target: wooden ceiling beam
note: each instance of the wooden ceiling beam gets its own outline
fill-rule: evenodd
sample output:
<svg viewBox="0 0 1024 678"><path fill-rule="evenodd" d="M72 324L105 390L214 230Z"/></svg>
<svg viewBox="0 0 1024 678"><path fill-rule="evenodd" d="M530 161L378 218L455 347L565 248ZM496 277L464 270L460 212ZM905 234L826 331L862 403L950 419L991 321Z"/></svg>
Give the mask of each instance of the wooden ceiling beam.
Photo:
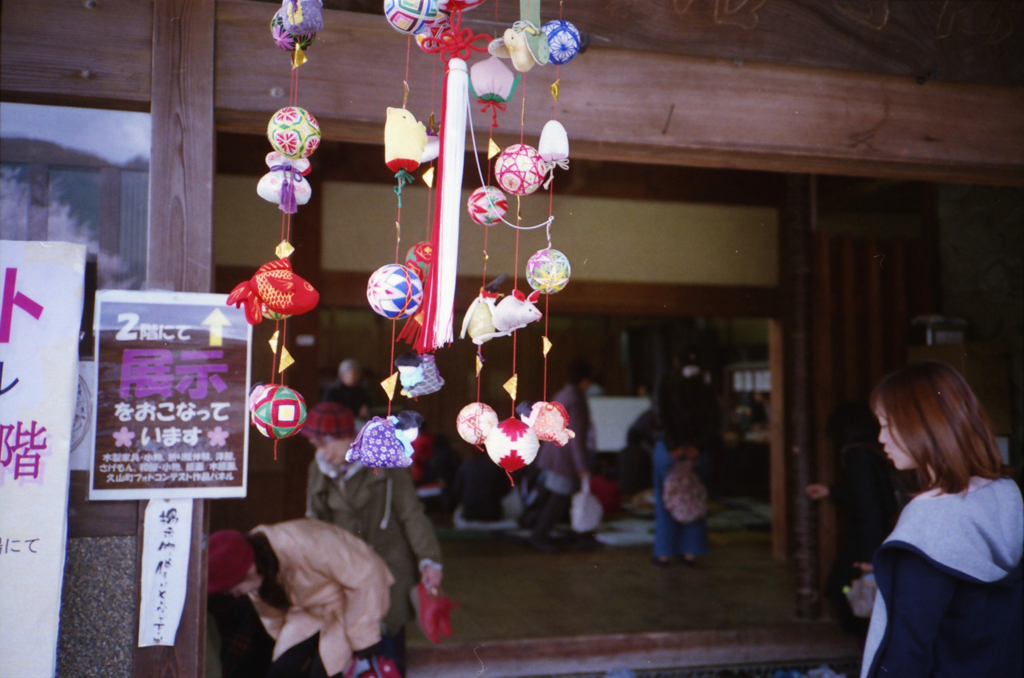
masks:
<svg viewBox="0 0 1024 678"><path fill-rule="evenodd" d="M747 63L594 47L561 70L561 93L558 116L569 132L573 157L640 163L1024 185L1024 88L930 81L920 86L911 78L775 65ZM309 51L310 64L302 67L300 102L317 117L328 139L381 143L385 106L401 104L407 41L377 15L325 10L326 28ZM238 0L221 0L217 7L216 119L219 131L262 133L272 112L286 104L290 69L288 56L267 46L266 5ZM552 68L537 68L525 74L527 139L535 140L554 109L549 87L556 76ZM432 100L435 61L413 48L409 66L409 108L423 120L440 107ZM500 115L496 139L502 146L520 139L517 105ZM476 115L478 143L486 143L484 115Z"/></svg>

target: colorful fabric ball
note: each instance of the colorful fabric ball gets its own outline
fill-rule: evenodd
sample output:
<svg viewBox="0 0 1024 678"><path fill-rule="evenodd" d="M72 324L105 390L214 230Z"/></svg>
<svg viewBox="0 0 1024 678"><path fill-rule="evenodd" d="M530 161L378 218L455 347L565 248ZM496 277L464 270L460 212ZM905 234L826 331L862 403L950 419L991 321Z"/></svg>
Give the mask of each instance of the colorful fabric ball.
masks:
<svg viewBox="0 0 1024 678"><path fill-rule="evenodd" d="M477 445L483 444L491 430L498 425L498 417L495 411L485 403L477 402L464 406L457 417L457 430L461 438L470 444Z"/></svg>
<svg viewBox="0 0 1024 678"><path fill-rule="evenodd" d="M492 429L487 436L484 444L489 457L509 474L532 462L536 457L539 447L539 441L534 431L522 421L513 417L503 421Z"/></svg>
<svg viewBox="0 0 1024 678"><path fill-rule="evenodd" d="M416 271L408 267L396 264L389 264L378 269L370 277L367 287L367 298L372 309L378 314L391 319L402 319L415 315L423 299L423 284Z"/></svg>
<svg viewBox="0 0 1024 678"><path fill-rule="evenodd" d="M397 30L402 33L415 35L426 31L429 25L438 19L440 9L438 0L384 0L384 13L389 23Z"/></svg>
<svg viewBox="0 0 1024 678"><path fill-rule="evenodd" d="M293 159L298 159L310 156L318 148L321 138L321 132L317 121L304 109L297 107L287 107L281 109L273 115L268 126L268 139L275 150L286 157Z"/></svg>
<svg viewBox="0 0 1024 678"><path fill-rule="evenodd" d="M297 35L289 32L284 26L283 9L279 9L275 14L270 24L271 34L276 44L283 50L289 52L294 52L297 43L299 48L304 51L312 45L316 37L316 33Z"/></svg>
<svg viewBox="0 0 1024 678"><path fill-rule="evenodd" d="M481 186L473 191L468 200L468 211L471 218L474 222L483 226L492 226L498 223L505 217L508 208L506 196L497 188L490 186Z"/></svg>
<svg viewBox="0 0 1024 678"><path fill-rule="evenodd" d="M415 271L419 276L421 281L427 281L429 278L430 267L433 260L433 247L431 243L425 241L414 244L408 251L405 258L405 266Z"/></svg>
<svg viewBox="0 0 1024 678"><path fill-rule="evenodd" d="M495 161L495 175L501 188L514 195L522 196L531 194L539 188L544 180L546 172L545 163L535 148L522 144L515 144L505 148Z"/></svg>
<svg viewBox="0 0 1024 678"><path fill-rule="evenodd" d="M251 422L262 435L275 439L283 439L294 435L301 430L306 420L307 410L303 397L297 392L285 386L271 385L257 394L251 404Z"/></svg>
<svg viewBox="0 0 1024 678"><path fill-rule="evenodd" d="M427 24L425 28L419 33L415 35L416 42L421 49L425 49L425 41L429 38L439 39L446 29L450 28L450 15L441 10L435 19Z"/></svg>
<svg viewBox="0 0 1024 678"><path fill-rule="evenodd" d="M579 52L581 44L581 35L577 28L570 22L560 19L551 21L543 25L542 30L548 39L550 62L557 65L562 65L572 60Z"/></svg>
<svg viewBox="0 0 1024 678"><path fill-rule="evenodd" d="M526 269L527 280L531 288L545 294L552 294L561 291L568 283L571 273L570 263L565 255L556 249L546 248L532 255L527 262Z"/></svg>

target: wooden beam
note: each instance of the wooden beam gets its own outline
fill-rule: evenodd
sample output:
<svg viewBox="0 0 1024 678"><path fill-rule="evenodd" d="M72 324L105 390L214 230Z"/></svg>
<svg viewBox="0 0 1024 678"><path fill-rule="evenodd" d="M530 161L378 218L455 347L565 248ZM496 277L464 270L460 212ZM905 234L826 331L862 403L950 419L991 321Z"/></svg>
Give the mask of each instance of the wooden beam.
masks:
<svg viewBox="0 0 1024 678"><path fill-rule="evenodd" d="M656 316L776 317L783 311L783 303L777 288L745 286L685 285L604 281L574 281L551 299L552 313L572 315L584 314L618 316ZM365 291L370 272L322 271L323 282L319 290L321 307L368 309ZM238 281L251 278L254 268L233 266L217 266L215 291L227 294ZM479 276L459 276L456 289L455 309L463 312L478 294L481 280Z"/></svg>
<svg viewBox="0 0 1024 678"><path fill-rule="evenodd" d="M206 0L162 0L154 4L152 31L152 132L147 280L148 288L190 292L209 292L212 286L213 190L214 155L213 96L214 4ZM206 539L209 519L206 500L194 500L186 596L174 647L135 648L133 674L138 678L157 676L199 678L205 671L206 607ZM141 568L145 502L139 502L138 561Z"/></svg>
<svg viewBox="0 0 1024 678"><path fill-rule="evenodd" d="M930 81L920 86L911 78L758 63L749 63L595 47L560 70L559 119L569 131L574 158L799 172L811 172L1024 185L1024 88ZM301 69L303 103L320 121L327 139L380 143L386 106L401 103L407 42L379 16L326 10L324 31L309 52L310 62ZM287 55L267 47L265 4L224 0L217 3L217 129L263 134L269 115L285 104L291 65ZM552 69L537 68L525 75L526 135L534 141L554 108L548 88L556 76ZM410 110L425 120L437 107L431 102L433 59L414 50L410 64ZM518 116L508 111L501 116L495 137L500 145L520 140ZM485 144L485 118L477 114L477 137Z"/></svg>
<svg viewBox="0 0 1024 678"><path fill-rule="evenodd" d="M149 110L152 64L151 60L153 13L153 0L105 0L94 2L62 2L58 0L34 0L30 2L3 2L0 29L0 60L2 64L2 96L5 101L21 101L135 110Z"/></svg>
<svg viewBox="0 0 1024 678"><path fill-rule="evenodd" d="M769 472L771 515L771 537L772 557L778 560L786 560L788 553L789 531L788 510L786 438L786 426L785 339L782 319L770 319L769 324L769 335L768 348L771 385L770 414L770 468Z"/></svg>
<svg viewBox="0 0 1024 678"><path fill-rule="evenodd" d="M815 67L1003 85L1024 85L1024 33L1019 29L1024 20L1021 4L1013 0L987 0L983 2L954 2L894 0L873 0L869 2L824 2L817 0L684 0L652 3L648 0L620 0L612 4L604 2L568 2L562 15L579 29L590 46ZM463 13L463 24L488 34L494 30L494 18L502 29L519 19L518 3L504 2ZM325 7L380 15L380 0L326 0ZM559 3L550 3L541 21L555 19L561 11Z"/></svg>

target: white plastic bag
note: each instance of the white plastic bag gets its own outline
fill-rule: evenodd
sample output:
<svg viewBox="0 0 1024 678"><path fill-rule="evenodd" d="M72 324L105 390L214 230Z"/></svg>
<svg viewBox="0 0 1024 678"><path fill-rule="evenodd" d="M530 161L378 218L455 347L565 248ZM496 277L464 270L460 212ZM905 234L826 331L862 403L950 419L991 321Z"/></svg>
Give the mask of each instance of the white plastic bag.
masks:
<svg viewBox="0 0 1024 678"><path fill-rule="evenodd" d="M571 505L571 525L573 530L578 533L594 532L600 525L603 515L603 510L600 503L589 490L589 479L585 478L582 482L581 491L573 495Z"/></svg>

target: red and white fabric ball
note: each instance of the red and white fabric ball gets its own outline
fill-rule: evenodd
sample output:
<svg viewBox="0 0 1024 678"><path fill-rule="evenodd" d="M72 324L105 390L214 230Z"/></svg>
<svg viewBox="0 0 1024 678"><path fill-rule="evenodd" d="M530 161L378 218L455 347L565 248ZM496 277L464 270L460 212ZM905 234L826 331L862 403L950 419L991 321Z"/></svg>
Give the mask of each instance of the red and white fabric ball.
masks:
<svg viewBox="0 0 1024 678"><path fill-rule="evenodd" d="M474 222L483 226L492 226L500 222L505 217L508 207L507 198L500 190L492 186L481 186L474 190L469 197L467 206L469 215Z"/></svg>
<svg viewBox="0 0 1024 678"><path fill-rule="evenodd" d="M491 459L508 473L513 472L533 462L537 455L540 443L533 429L518 419L513 417L503 421L493 428L487 436L484 443L486 451Z"/></svg>

